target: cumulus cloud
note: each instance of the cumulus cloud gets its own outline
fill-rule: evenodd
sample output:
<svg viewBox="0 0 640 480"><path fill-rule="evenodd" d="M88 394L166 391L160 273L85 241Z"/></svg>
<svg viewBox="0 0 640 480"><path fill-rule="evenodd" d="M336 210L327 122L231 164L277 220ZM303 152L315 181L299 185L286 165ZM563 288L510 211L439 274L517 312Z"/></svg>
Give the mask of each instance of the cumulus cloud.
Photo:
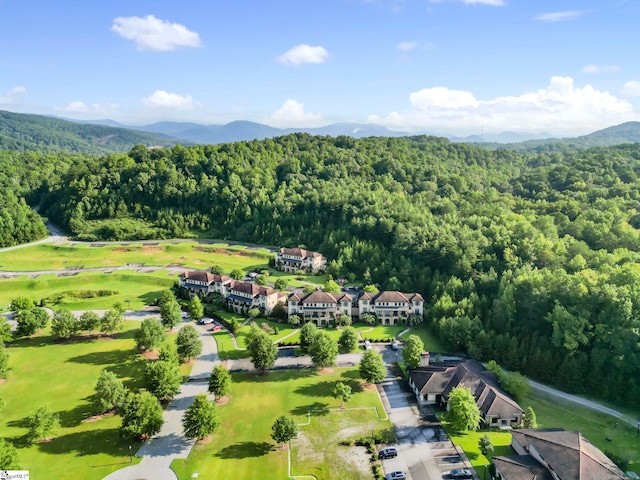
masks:
<svg viewBox="0 0 640 480"><path fill-rule="evenodd" d="M322 115L318 113L308 113L304 111L304 104L292 99L287 99L281 108L272 114L265 122L276 127L305 127L318 126L322 120Z"/></svg>
<svg viewBox="0 0 640 480"><path fill-rule="evenodd" d="M198 47L202 46L202 42L198 33L188 30L184 25L170 22L156 18L153 14L145 17L118 17L114 19L111 30L115 32L124 38L135 42L138 50L169 51L182 47Z"/></svg>
<svg viewBox="0 0 640 480"><path fill-rule="evenodd" d="M293 66L304 64L317 64L325 62L329 55L326 49L321 46L311 46L306 44L302 44L294 47L285 53L277 57L277 61L286 65Z"/></svg>
<svg viewBox="0 0 640 480"><path fill-rule="evenodd" d="M150 96L142 99L143 104L149 107L158 108L168 108L182 110L192 110L196 105L191 95L184 96L179 94L167 92L163 90L157 90Z"/></svg>
<svg viewBox="0 0 640 480"><path fill-rule="evenodd" d="M572 77L552 77L546 88L516 96L505 96L487 100L478 100L471 92L440 87L430 87L410 94L411 109L405 112L393 112L384 117L370 115L367 121L384 124L389 127L414 130L425 129L463 133L477 132L483 127L488 132L514 131L533 132L551 131L555 134L577 134L639 118L631 104L607 92L596 90L590 84L583 87L576 86Z"/></svg>
<svg viewBox="0 0 640 480"><path fill-rule="evenodd" d="M621 69L617 66L613 65L599 65L591 64L582 68L582 72L585 73L595 74L602 73L610 73L619 71Z"/></svg>
<svg viewBox="0 0 640 480"><path fill-rule="evenodd" d="M477 4L481 5L500 6L506 6L506 0L448 0L450 1L457 1L462 3L466 5L472 5ZM432 3L440 3L447 0L428 0Z"/></svg>
<svg viewBox="0 0 640 480"><path fill-rule="evenodd" d="M623 94L626 96L631 97L635 97L640 96L640 81L628 81L630 82L626 82L623 88Z"/></svg>
<svg viewBox="0 0 640 480"><path fill-rule="evenodd" d="M67 106L56 109L56 110L68 113L97 114L112 114L118 112L118 106L112 103L94 104L90 104L80 101L72 101Z"/></svg>
<svg viewBox="0 0 640 480"><path fill-rule="evenodd" d="M6 104L6 105L15 103L19 98L23 94L28 90L23 86L18 86L11 89L4 95L0 97L0 104Z"/></svg>
<svg viewBox="0 0 640 480"><path fill-rule="evenodd" d="M570 20L581 16L586 12L578 10L574 10L572 11L566 11L552 12L544 13L534 17L534 20L545 22L557 22Z"/></svg>
<svg viewBox="0 0 640 480"><path fill-rule="evenodd" d="M408 51L412 50L416 48L420 45L418 42L399 42L396 46L397 49L401 51Z"/></svg>

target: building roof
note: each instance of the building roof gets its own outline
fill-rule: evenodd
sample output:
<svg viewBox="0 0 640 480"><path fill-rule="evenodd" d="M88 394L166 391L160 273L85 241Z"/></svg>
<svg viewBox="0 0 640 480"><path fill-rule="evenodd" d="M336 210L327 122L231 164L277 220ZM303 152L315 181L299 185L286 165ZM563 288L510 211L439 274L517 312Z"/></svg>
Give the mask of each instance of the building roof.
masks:
<svg viewBox="0 0 640 480"><path fill-rule="evenodd" d="M299 248L287 248L283 247L278 251L282 254L300 257L303 258L313 257L315 258L324 256L317 252L307 250Z"/></svg>
<svg viewBox="0 0 640 480"><path fill-rule="evenodd" d="M614 480L627 478L624 474L608 457L590 442L579 432L555 431L530 429L513 432L515 441L525 440L527 444L525 448L528 452L535 451L556 475L561 480Z"/></svg>
<svg viewBox="0 0 640 480"><path fill-rule="evenodd" d="M500 456L492 457L492 460L504 480L553 480L553 477L547 469L530 455L519 455L517 456Z"/></svg>
<svg viewBox="0 0 640 480"><path fill-rule="evenodd" d="M210 283L214 282L214 275L208 272L204 271L187 271L180 275L185 281L192 280L202 282Z"/></svg>
<svg viewBox="0 0 640 480"><path fill-rule="evenodd" d="M272 294L277 293L277 291L271 288L257 285L257 284L245 282L234 282L231 287L231 292L238 292L251 295L252 297L261 296L268 296Z"/></svg>
<svg viewBox="0 0 640 480"><path fill-rule="evenodd" d="M358 300L369 300L373 303L381 303L385 302L394 303L411 303L415 301L424 301L423 297L418 293L405 293L397 291L384 291L377 293L363 293Z"/></svg>
<svg viewBox="0 0 640 480"><path fill-rule="evenodd" d="M308 294L293 294L289 299L289 301L297 301L301 304L320 303L328 303L339 304L345 302L352 302L352 297L348 294L343 293L337 294L332 294L324 292L320 290L317 290Z"/></svg>
<svg viewBox="0 0 640 480"><path fill-rule="evenodd" d="M511 418L516 415L525 413L521 407L499 387L498 382L494 374L485 370L481 363L474 360L468 360L446 365L437 365L415 368L410 371L410 378L421 394L441 394L447 397L454 388L464 385L470 389L483 416L496 416L502 418Z"/></svg>

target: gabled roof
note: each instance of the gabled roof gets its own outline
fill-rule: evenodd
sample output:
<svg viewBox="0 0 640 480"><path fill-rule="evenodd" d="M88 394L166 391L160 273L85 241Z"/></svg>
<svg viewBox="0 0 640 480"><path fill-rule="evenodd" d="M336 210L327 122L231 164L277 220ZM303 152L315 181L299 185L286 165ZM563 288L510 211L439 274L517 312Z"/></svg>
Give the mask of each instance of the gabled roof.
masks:
<svg viewBox="0 0 640 480"><path fill-rule="evenodd" d="M530 455L521 455L517 456L496 456L491 459L505 480L553 480L553 477L547 469Z"/></svg>
<svg viewBox="0 0 640 480"><path fill-rule="evenodd" d="M234 291L242 293L251 295L253 297L260 296L267 296L278 292L275 290L270 288L257 285L253 283L243 282L235 282L231 287L232 292Z"/></svg>
<svg viewBox="0 0 640 480"><path fill-rule="evenodd" d="M278 251L282 254L300 257L303 258L307 258L312 257L316 258L318 257L322 257L323 255L317 252L307 250L299 248L287 248L283 247Z"/></svg>
<svg viewBox="0 0 640 480"><path fill-rule="evenodd" d="M517 442L524 437L528 443L526 448L530 453L533 449L557 476L561 480L614 480L627 478L624 474L608 457L590 442L579 432L553 431L532 429L515 432Z"/></svg>
<svg viewBox="0 0 640 480"><path fill-rule="evenodd" d="M317 290L308 294L295 293L290 296L288 300L291 301L298 301L301 305L313 303L330 303L339 304L345 302L352 302L352 297L348 294L343 293L337 294L332 294L324 292L320 290Z"/></svg>
<svg viewBox="0 0 640 480"><path fill-rule="evenodd" d="M214 282L214 275L208 272L204 271L187 271L180 275L185 281L191 280L210 283Z"/></svg>
<svg viewBox="0 0 640 480"><path fill-rule="evenodd" d="M370 300L372 304L385 302L396 303L411 303L415 301L424 301L423 297L418 293L405 293L397 291L384 291L377 293L363 293L358 300Z"/></svg>
<svg viewBox="0 0 640 480"><path fill-rule="evenodd" d="M497 380L494 374L485 370L481 363L474 360L466 360L466 361L448 365L437 365L415 368L410 371L411 378L421 394L441 394L447 397L453 389L462 385L468 387L476 400L476 404L484 416L490 415L502 418L511 418L515 415L524 413L521 407L499 387Z"/></svg>

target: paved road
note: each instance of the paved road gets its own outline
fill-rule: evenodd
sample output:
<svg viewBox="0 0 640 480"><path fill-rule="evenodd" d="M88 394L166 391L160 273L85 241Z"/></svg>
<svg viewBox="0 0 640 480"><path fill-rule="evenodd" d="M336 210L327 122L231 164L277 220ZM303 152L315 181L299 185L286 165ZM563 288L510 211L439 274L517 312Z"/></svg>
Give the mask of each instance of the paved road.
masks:
<svg viewBox="0 0 640 480"><path fill-rule="evenodd" d="M191 405L195 396L202 393L207 393L209 375L214 365L218 362L217 347L214 338L207 330L206 326L199 325L195 327L200 331L200 337L203 343L203 352L194 363L189 382L182 385L180 394L171 401L164 413L164 424L160 433L142 445L135 456L144 458L139 464L121 469L107 476L104 480L177 480L177 476L170 467L173 460L179 458L183 459L187 458L195 442L187 439L183 436L181 420L185 410Z"/></svg>

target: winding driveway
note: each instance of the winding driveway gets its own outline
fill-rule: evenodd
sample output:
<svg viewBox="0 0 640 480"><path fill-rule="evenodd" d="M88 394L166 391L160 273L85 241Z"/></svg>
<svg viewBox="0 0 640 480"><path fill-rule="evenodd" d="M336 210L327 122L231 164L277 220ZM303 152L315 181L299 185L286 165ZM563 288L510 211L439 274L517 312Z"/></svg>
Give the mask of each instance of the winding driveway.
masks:
<svg viewBox="0 0 640 480"><path fill-rule="evenodd" d="M178 480L177 476L170 466L174 459L187 459L195 441L184 438L181 421L184 413L198 394L207 393L209 376L214 366L219 360L215 339L207 330L207 326L197 325L203 345L202 354L195 360L189 381L183 384L180 392L169 404L164 413L164 424L159 434L142 445L135 456L142 457L142 461L138 464L118 470L107 476L104 480Z"/></svg>

